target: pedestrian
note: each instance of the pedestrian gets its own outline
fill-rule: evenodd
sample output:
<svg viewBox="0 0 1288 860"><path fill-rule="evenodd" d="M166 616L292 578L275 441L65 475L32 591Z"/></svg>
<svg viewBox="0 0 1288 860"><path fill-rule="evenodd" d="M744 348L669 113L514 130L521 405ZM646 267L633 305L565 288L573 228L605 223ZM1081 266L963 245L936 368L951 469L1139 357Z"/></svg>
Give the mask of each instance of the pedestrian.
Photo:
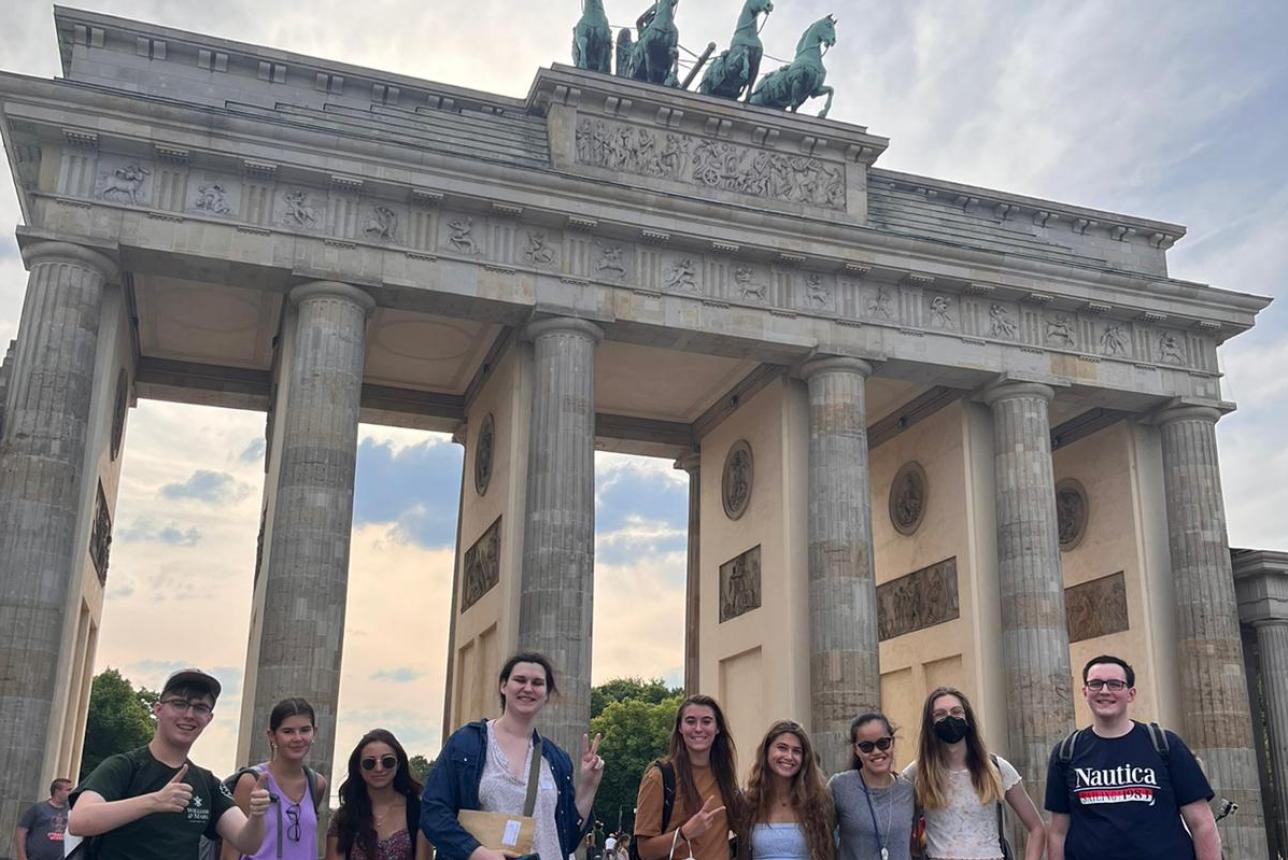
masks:
<svg viewBox="0 0 1288 860"><path fill-rule="evenodd" d="M20 818L14 832L15 860L61 860L64 855L64 838L68 814L67 801L73 785L70 779L58 778L51 783L49 790L50 797L29 807Z"/></svg>
<svg viewBox="0 0 1288 860"><path fill-rule="evenodd" d="M1220 860L1221 841L1209 803L1214 794L1198 762L1180 737L1153 724L1145 725L1130 719L1129 709L1136 696L1134 670L1124 659L1110 655L1095 656L1084 666L1082 694L1092 714L1092 726L1073 733L1052 750L1044 805L1051 814L1048 841L1048 858L1058 860Z"/></svg>
<svg viewBox="0 0 1288 860"><path fill-rule="evenodd" d="M592 824L592 805L603 775L603 761L598 754L599 736L592 741L583 735L578 783L574 786L570 754L539 733L536 726L541 712L557 689L555 672L548 658L532 651L510 656L499 673L500 717L469 723L455 731L444 746L424 791L420 826L443 860L503 860L503 852L485 846L459 823L457 815L466 810L523 815L532 770L538 773L532 816L535 820L533 851L543 860L564 860L575 853ZM533 767L533 754L539 748L540 761Z"/></svg>
<svg viewBox="0 0 1288 860"><path fill-rule="evenodd" d="M923 810L926 824L926 855L933 860L954 860L958 858L1003 859L1004 819L1002 801L1009 805L1027 830L1024 860L1040 860L1045 846L1045 825L1023 786L1020 775L1006 759L988 754L977 719L966 696L957 689L941 686L927 697L923 710L917 761L905 768L903 775L914 783L917 801Z"/></svg>
<svg viewBox="0 0 1288 860"><path fill-rule="evenodd" d="M233 784L233 796L239 807L246 811L249 798L260 773L265 773L272 806L266 816L266 833L260 850L252 855L243 854L226 842L222 849L222 860L315 860L317 851L318 809L327 792L327 779L304 765L316 737L316 719L312 706L303 698L288 698L276 704L270 713L267 734L270 752L270 760L239 772Z"/></svg>
<svg viewBox="0 0 1288 860"><path fill-rule="evenodd" d="M339 806L327 829L325 860L431 860L431 849L418 827L420 812L420 785L411 774L407 754L394 735L385 729L376 728L366 733L354 748L348 759L346 780L339 787Z"/></svg>
<svg viewBox="0 0 1288 860"><path fill-rule="evenodd" d="M842 860L911 860L911 837L915 822L915 791L912 783L896 770L896 731L886 716L878 711L858 715L850 724L851 760L850 769L834 775L828 783L835 807L839 834L838 857Z"/></svg>
<svg viewBox="0 0 1288 860"><path fill-rule="evenodd" d="M95 838L96 860L196 860L202 836L223 839L245 854L254 854L263 842L266 812L271 800L262 774L249 794L247 813L238 808L230 792L212 773L187 759L191 747L210 723L221 686L217 679L198 669L186 669L170 674L152 711L157 723L150 743L133 751L107 757L70 795L69 836Z"/></svg>
<svg viewBox="0 0 1288 860"><path fill-rule="evenodd" d="M638 790L634 835L637 853L644 860L691 857L697 860L726 860L731 856L730 825L740 830L740 797L737 785L736 748L719 705L715 699L705 695L693 695L684 700L677 711L667 757L646 770Z"/></svg>
<svg viewBox="0 0 1288 860"><path fill-rule="evenodd" d="M832 799L822 776L808 735L797 722L786 720L773 723L759 746L744 795L744 808L747 817L748 849L741 855L750 860L835 860L836 854L834 838L835 817Z"/></svg>

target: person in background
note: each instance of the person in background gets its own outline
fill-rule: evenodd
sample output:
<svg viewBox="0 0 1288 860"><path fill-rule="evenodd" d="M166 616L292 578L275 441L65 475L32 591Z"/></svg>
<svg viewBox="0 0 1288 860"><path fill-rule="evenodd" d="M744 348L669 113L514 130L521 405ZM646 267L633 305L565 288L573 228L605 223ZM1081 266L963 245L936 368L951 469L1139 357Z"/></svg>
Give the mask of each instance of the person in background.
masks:
<svg viewBox="0 0 1288 860"><path fill-rule="evenodd" d="M838 860L910 860L911 836L915 821L916 798L913 784L895 769L896 733L888 718L880 712L870 712L855 717L850 726L852 749L851 768L832 777L828 783L836 810L839 837Z"/></svg>
<svg viewBox="0 0 1288 860"><path fill-rule="evenodd" d="M14 833L15 860L61 860L64 855L64 837L68 814L68 797L73 785L70 779L60 778L52 782L49 789L50 797L29 807L20 818Z"/></svg>
<svg viewBox="0 0 1288 860"><path fill-rule="evenodd" d="M384 729L373 729L361 738L348 759L347 777L339 789L339 806L327 830L325 860L431 860L431 849L418 827L420 812L420 785L411 775L405 750L392 733Z"/></svg>
<svg viewBox="0 0 1288 860"><path fill-rule="evenodd" d="M964 694L955 688L939 687L928 696L923 707L918 760L907 766L902 774L914 783L918 802L926 819L926 855L933 860L958 860L962 858L1003 859L1000 803L1008 803L1028 831L1023 854L1025 860L1041 860L1046 842L1046 827L1013 766L1003 758L989 754L972 707Z"/></svg>
<svg viewBox="0 0 1288 860"><path fill-rule="evenodd" d="M831 796L824 781L807 733L795 721L779 721L771 726L760 745L749 778L744 800L748 834L747 847L739 856L753 860L836 860L834 833L836 820Z"/></svg>

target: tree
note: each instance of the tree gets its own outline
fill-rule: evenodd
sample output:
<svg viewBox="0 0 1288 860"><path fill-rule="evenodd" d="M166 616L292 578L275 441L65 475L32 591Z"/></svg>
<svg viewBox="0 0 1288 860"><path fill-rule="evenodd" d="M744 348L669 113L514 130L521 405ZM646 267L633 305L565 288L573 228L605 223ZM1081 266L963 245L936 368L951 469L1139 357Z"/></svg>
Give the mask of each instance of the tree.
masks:
<svg viewBox="0 0 1288 860"><path fill-rule="evenodd" d="M152 708L159 698L159 694L141 687L137 689L115 669L109 668L94 678L86 721L86 731L79 778L83 779L107 757L145 745L152 737L155 724Z"/></svg>
<svg viewBox="0 0 1288 860"><path fill-rule="evenodd" d="M436 762L426 759L423 755L417 754L409 757L409 770L412 777L421 784L424 785L433 769Z"/></svg>
<svg viewBox="0 0 1288 860"><path fill-rule="evenodd" d="M657 678L647 681L637 678L623 678L611 680L592 689L591 698L591 719L598 717L609 703L630 700L642 701L651 704L657 704L668 698L676 696L683 691L679 688L669 688L662 679Z"/></svg>
<svg viewBox="0 0 1288 860"><path fill-rule="evenodd" d="M654 761L667 753L676 711L682 699L679 690L656 701L649 701L656 686L666 689L660 681L645 686L631 680L611 682L603 686L620 690L633 683L645 690L644 698L626 698L608 701L599 714L591 719L590 734L603 733L599 753L608 764L595 803L594 817L604 823L606 831L615 831L619 825L628 832L633 829L635 805L640 782L645 770Z"/></svg>

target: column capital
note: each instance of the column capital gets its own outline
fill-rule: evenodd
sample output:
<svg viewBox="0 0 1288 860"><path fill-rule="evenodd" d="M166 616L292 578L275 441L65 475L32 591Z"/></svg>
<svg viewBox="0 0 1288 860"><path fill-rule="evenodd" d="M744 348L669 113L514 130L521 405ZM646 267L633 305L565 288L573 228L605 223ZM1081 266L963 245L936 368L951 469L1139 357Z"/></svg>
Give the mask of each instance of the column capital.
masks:
<svg viewBox="0 0 1288 860"><path fill-rule="evenodd" d="M701 463L701 453L696 451L683 454L674 461L673 467L677 470L682 470L693 475L699 471Z"/></svg>
<svg viewBox="0 0 1288 860"><path fill-rule="evenodd" d="M346 283L331 281L314 281L298 285L290 290L289 297L292 303L298 305L309 299L317 297L329 297L347 300L362 308L366 316L370 316L376 305L375 299L364 290Z"/></svg>
<svg viewBox="0 0 1288 860"><path fill-rule="evenodd" d="M1288 627L1288 618L1276 617L1264 617L1247 622L1255 629L1265 628L1277 626Z"/></svg>
<svg viewBox="0 0 1288 860"><path fill-rule="evenodd" d="M874 367L869 361L855 357L832 356L811 359L800 367L800 377L807 381L817 374L836 372L857 374L866 379L874 372Z"/></svg>
<svg viewBox="0 0 1288 860"><path fill-rule="evenodd" d="M523 329L522 336L525 340L534 341L545 335L562 332L576 334L591 340L596 344L603 340L604 334L602 328L590 321L578 318L568 317L555 317L538 320L530 323Z"/></svg>
<svg viewBox="0 0 1288 860"><path fill-rule="evenodd" d="M1039 398L1050 404L1056 394L1052 387L1043 383L1017 380L1004 380L985 387L980 396L987 405L992 406L996 403L1006 400L1023 397L1034 397Z"/></svg>
<svg viewBox="0 0 1288 860"><path fill-rule="evenodd" d="M1232 411L1228 404L1178 399L1158 410L1149 417L1149 421L1157 426L1162 427L1181 421L1198 421L1214 425L1228 412Z"/></svg>
<svg viewBox="0 0 1288 860"><path fill-rule="evenodd" d="M457 425L453 431L451 437L451 441L456 444L466 447L466 443L469 425L467 420L462 420Z"/></svg>
<svg viewBox="0 0 1288 860"><path fill-rule="evenodd" d="M89 266L99 270L107 282L120 282L120 270L117 263L101 252L81 245L58 241L46 241L28 245L22 248L21 253L25 266L29 269L38 263L59 260L65 260Z"/></svg>

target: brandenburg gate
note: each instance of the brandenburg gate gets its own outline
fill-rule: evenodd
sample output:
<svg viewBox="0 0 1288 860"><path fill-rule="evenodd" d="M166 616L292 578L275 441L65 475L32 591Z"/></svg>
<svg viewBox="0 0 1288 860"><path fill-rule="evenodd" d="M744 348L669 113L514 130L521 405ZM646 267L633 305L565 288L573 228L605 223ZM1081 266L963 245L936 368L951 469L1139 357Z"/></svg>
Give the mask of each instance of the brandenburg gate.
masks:
<svg viewBox="0 0 1288 860"><path fill-rule="evenodd" d="M147 398L265 411L268 446L238 760L262 760L266 712L282 695L302 695L319 707L319 769L332 767L359 421L451 432L465 448L445 712L448 727L491 711L498 661L518 646L550 653L564 689L543 728L562 743L585 730L590 694L595 449L669 457L690 476L686 685L720 697L745 752L775 717L797 717L814 733L829 770L840 768L851 716L878 703L914 733L921 698L941 682L961 687L979 703L993 745L1015 762L1040 800L1050 746L1087 716L1076 693L1081 662L1102 651L1123 654L1141 670L1137 715L1176 728L1203 759L1216 790L1242 807L1221 829L1231 858L1268 856L1249 689L1222 502L1214 427L1224 412L1216 347L1250 327L1268 299L1168 277L1167 254L1182 226L877 168L889 141L859 126L566 66L538 70L526 99L510 98L90 12L55 10L62 78L0 74L0 127L21 206L18 242L30 275L17 338L0 370L0 834L55 775L75 775L79 764L130 406ZM1288 726L1270 721L1272 748L1287 749ZM1284 701L1283 676L1265 678L1265 696Z"/></svg>

